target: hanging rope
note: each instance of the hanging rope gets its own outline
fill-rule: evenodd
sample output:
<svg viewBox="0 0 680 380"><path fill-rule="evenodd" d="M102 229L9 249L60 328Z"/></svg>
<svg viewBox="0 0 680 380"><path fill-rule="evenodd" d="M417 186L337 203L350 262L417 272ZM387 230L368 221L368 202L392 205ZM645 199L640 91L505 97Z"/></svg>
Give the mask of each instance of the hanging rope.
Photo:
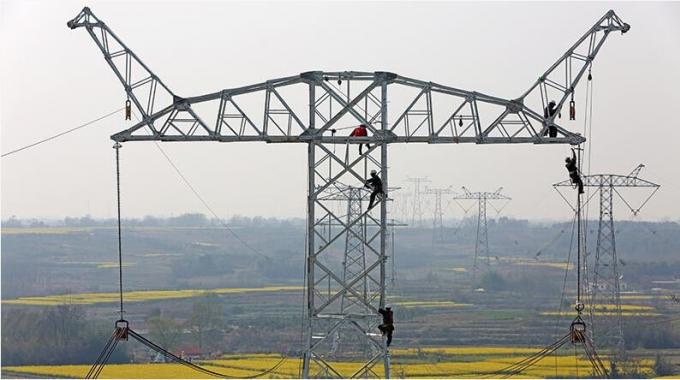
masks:
<svg viewBox="0 0 680 380"><path fill-rule="evenodd" d="M120 108L93 120L55 135L38 141L22 147L2 154L1 157L5 157L19 152L52 140L85 127L89 126L99 121L109 117L121 111L125 108Z"/></svg>
<svg viewBox="0 0 680 380"><path fill-rule="evenodd" d="M300 347L304 347L304 329L306 318L305 309L306 311L305 305L307 301L308 262L309 248L308 250L309 240L309 233L308 229L309 223L309 202L307 202L306 222L305 224L304 259L303 288L303 293L301 309L301 313L300 338ZM300 359L298 369L298 378L302 378L303 364L303 360Z"/></svg>
<svg viewBox="0 0 680 380"><path fill-rule="evenodd" d="M165 358L204 374L220 378L240 378L245 379L258 378L273 373L281 367L288 358L284 356L273 366L270 368L252 375L246 376L234 376L214 371L186 360L174 354L139 334L128 326L126 321L124 325L119 325L119 321L114 332L107 342L104 348L95 362L86 375L85 379L95 379L99 377L115 349L119 341L126 340L131 337L150 349L160 354Z"/></svg>
<svg viewBox="0 0 680 380"><path fill-rule="evenodd" d="M84 378L89 379L97 378L104 368L120 340L127 340L128 332L128 327L127 322L119 326L119 322L116 322L116 328L104 347L100 354Z"/></svg>
<svg viewBox="0 0 680 380"><path fill-rule="evenodd" d="M177 363L185 366L195 371L220 378L240 378L245 379L258 378L274 372L280 368L287 359L284 355L273 367L252 375L246 376L233 376L211 370L188 361L181 358L160 346L145 338L133 330L128 328L128 334L136 340L152 350Z"/></svg>
<svg viewBox="0 0 680 380"><path fill-rule="evenodd" d="M119 152L122 145L117 141L113 147L115 149L116 169L116 180L117 202L117 222L118 244L119 275L120 312L120 320L124 321L123 293L122 258L122 240L121 217L121 202L120 179L120 163Z"/></svg>
<svg viewBox="0 0 680 380"><path fill-rule="evenodd" d="M547 356L548 356L561 347L566 343L570 341L570 334L566 334L555 342L532 355L517 362L485 376L485 378L507 378L521 374L523 372Z"/></svg>

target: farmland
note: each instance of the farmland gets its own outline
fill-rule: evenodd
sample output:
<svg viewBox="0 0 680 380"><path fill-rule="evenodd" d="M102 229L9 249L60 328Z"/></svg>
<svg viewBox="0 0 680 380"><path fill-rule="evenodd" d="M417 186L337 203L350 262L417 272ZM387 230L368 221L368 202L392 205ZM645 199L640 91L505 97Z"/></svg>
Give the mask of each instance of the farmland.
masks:
<svg viewBox="0 0 680 380"><path fill-rule="evenodd" d="M125 293L125 301L134 303L139 302L165 300L189 298L204 296L210 294L217 294L221 295L230 294L243 294L259 292L288 292L292 291L299 292L303 289L298 286L269 286L271 287L253 288L232 288L198 289L133 291ZM111 292L109 293L82 293L36 297L21 297L17 299L2 301L4 305L54 306L65 304L88 305L108 303L114 303L119 301L119 294Z"/></svg>
<svg viewBox="0 0 680 380"><path fill-rule="evenodd" d="M253 242L267 257L250 253L219 228L138 227L126 229L123 261L125 316L134 330L176 353L198 350L195 360L202 361L213 370L234 376L249 376L276 363L282 354L289 358L270 377L295 377L298 373L300 350L300 329L303 301L303 227L292 222L280 224L236 227L243 238ZM544 227L528 227L526 241L514 234L505 237L505 225L497 225L491 249L498 257L473 280L471 257L475 228L462 227L456 241L433 246L429 229L407 229L399 236L394 269L388 270L387 302L395 308L396 330L392 349L393 377L478 377L501 369L547 345L568 331L574 303L574 270L561 251L569 241L558 242L536 259L531 237L555 235ZM3 230L2 264L3 372L5 376L82 377L111 332L118 306L115 228L85 227L47 227ZM641 255L623 235L618 241L630 257L625 268L626 291L622 293L622 305L631 372L650 377L660 354L670 363L670 373L680 373L680 322L672 319L680 310L671 296L680 292L680 285L675 280L680 267L664 249L655 254L668 260L665 264L647 263L648 249ZM176 364L153 363L157 358L136 342L121 344L102 377L194 378L202 376ZM590 375L584 358L575 359L572 348L542 361L523 375L527 377L581 377ZM613 312L611 303L596 304L598 314L605 318ZM350 376L358 363L349 361L337 364ZM341 266L342 252L338 251L329 265ZM674 232L666 234L663 241L674 241ZM66 322L55 327L53 321L64 318Z"/></svg>
<svg viewBox="0 0 680 380"><path fill-rule="evenodd" d="M392 352L393 368L393 377L423 378L444 377L473 378L488 375L499 375L500 371L530 354L536 352L539 348L505 347L431 347L419 349L397 349ZM206 375L177 364L155 363L151 364L119 364L107 366L101 374L101 378L211 378ZM558 377L572 378L590 375L590 364L587 359L566 350L556 355L544 358L531 368L517 376L531 378ZM231 355L215 360L201 361L200 364L210 370L230 376L245 377L270 369L281 360L280 355ZM78 378L83 377L87 372L90 366L80 365L66 366L36 366L4 367L2 370L17 374ZM286 358L283 364L264 378L292 378L299 377L300 361L296 358ZM330 361L347 377L359 368L359 363ZM653 374L651 368L654 362L650 359L642 359L637 362L641 374L648 376ZM376 371L379 376L384 374L379 367Z"/></svg>

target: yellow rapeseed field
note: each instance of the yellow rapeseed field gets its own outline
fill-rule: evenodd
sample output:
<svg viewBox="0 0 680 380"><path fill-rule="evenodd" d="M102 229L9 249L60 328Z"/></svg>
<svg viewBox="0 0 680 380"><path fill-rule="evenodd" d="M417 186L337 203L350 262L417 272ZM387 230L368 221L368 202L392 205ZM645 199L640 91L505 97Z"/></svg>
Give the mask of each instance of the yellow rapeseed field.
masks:
<svg viewBox="0 0 680 380"><path fill-rule="evenodd" d="M166 290L130 291L125 293L125 302L141 302L155 300L175 299L196 297L211 294L235 294L301 291L303 287L297 286L268 286L270 287L252 288L234 288L200 289ZM21 297L17 299L9 300L2 300L4 304L48 306L55 306L65 304L87 304L110 303L118 302L119 293L109 292L111 293L86 293L70 294L36 297Z"/></svg>
<svg viewBox="0 0 680 380"><path fill-rule="evenodd" d="M571 270L574 268L573 264L565 262L559 262L541 261L532 259L507 257L501 257L500 260L504 262L507 262L513 265L530 266L543 267L563 270L567 269Z"/></svg>
<svg viewBox="0 0 680 380"><path fill-rule="evenodd" d="M472 304L463 303L459 303L452 301L399 301L392 304L405 308L438 308L442 307L446 308L457 307L463 307L472 306Z"/></svg>
<svg viewBox="0 0 680 380"><path fill-rule="evenodd" d="M12 235L27 234L64 234L78 232L83 232L90 231L94 228L86 227L6 227L2 229L2 234Z"/></svg>
<svg viewBox="0 0 680 380"><path fill-rule="evenodd" d="M495 373L538 351L540 348L512 347L430 347L418 349L409 348L392 350L393 377L412 377L433 378L440 377L477 378ZM245 354L240 355L224 355L221 359L201 362L201 365L211 370L228 376L239 377L253 376L274 366L281 360L278 354ZM120 364L106 366L100 378L211 378L208 376L177 364ZM582 356L577 357L566 350L558 355L546 357L525 372L515 377L526 378L565 377L589 377L591 373L590 363ZM82 365L69 365L67 366L35 366L3 367L3 370L18 374L82 378L87 372L90 366ZM278 368L263 378L295 378L299 376L300 360L296 358L289 358ZM334 367L345 377L349 377L360 368L360 363L331 361ZM641 371L648 376L654 375L651 369L653 360L640 360ZM380 376L384 375L382 366L378 364L373 369ZM418 360L412 358L417 353L425 354L425 358ZM311 369L313 374L320 369L314 364ZM428 358L427 354L439 354ZM476 359L471 361L471 356ZM610 365L605 361L605 366Z"/></svg>
<svg viewBox="0 0 680 380"><path fill-rule="evenodd" d="M652 317L663 316L659 313L648 312L640 311L642 312L634 311L622 311L621 314L622 317ZM543 316L567 316L576 317L576 311L564 311L560 314L559 312L555 311L549 311L547 312L540 312L539 314ZM613 311L601 312L597 312L598 316L614 316L617 314Z"/></svg>

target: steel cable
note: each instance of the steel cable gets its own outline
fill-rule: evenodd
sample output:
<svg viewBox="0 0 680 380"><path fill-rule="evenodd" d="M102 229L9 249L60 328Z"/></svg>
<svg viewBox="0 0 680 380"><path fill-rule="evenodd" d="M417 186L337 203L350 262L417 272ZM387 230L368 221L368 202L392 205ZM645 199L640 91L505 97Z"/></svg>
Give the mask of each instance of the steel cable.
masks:
<svg viewBox="0 0 680 380"><path fill-rule="evenodd" d="M41 140L11 151L2 154L1 157L5 157L19 152L52 140L85 127L86 127L111 116L125 109L123 107L111 112L96 119L90 121L78 126Z"/></svg>

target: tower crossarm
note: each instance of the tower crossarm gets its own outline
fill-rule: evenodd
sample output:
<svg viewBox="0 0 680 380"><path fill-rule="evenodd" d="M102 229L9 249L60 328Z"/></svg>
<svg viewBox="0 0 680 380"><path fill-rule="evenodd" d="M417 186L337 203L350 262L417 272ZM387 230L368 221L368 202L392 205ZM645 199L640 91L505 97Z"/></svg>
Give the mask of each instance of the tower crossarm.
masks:
<svg viewBox="0 0 680 380"><path fill-rule="evenodd" d="M155 73L151 71L127 45L102 21L95 16L89 7L84 7L80 13L73 19L67 22L67 26L72 29L85 28L103 55L107 63L123 86L127 98L139 113L141 119L140 124L149 127L150 135L158 139L162 138L162 133L154 127L153 121L160 117L169 114L172 109L180 106L181 101L161 80Z"/></svg>
<svg viewBox="0 0 680 380"><path fill-rule="evenodd" d="M609 10L585 33L553 64L535 82L517 101L525 105L528 103L537 104L540 99L541 110L546 110L550 101L556 101L556 111L551 115L546 115L545 123L546 127L554 122L569 98L572 102L576 87L588 69L589 75L587 79L591 79L590 72L593 61L611 32L619 31L623 34L630 30L630 25L622 21L613 10Z"/></svg>
<svg viewBox="0 0 680 380"><path fill-rule="evenodd" d="M558 109L562 106L612 30L627 31L629 27L610 10L526 91L519 99L507 99L411 78L388 72L361 72L353 71L333 72L313 71L193 97L180 97L170 90L87 6L67 25L73 29L84 27L89 33L123 86L127 96L139 114L138 123L112 136L114 141L213 141L224 142L261 141L271 143L307 142L349 144L372 143L474 143L478 144L543 143L576 144L586 141L584 137L555 124L554 116L544 116L543 109L547 101L548 87L559 89L561 93ZM383 114L378 93L383 86L389 86L390 97L409 100L403 106L394 104ZM336 133L359 124L367 124L370 134L363 137L349 137L349 131ZM562 64L567 67L567 82L560 84L551 78ZM532 103L528 99L537 91L541 93L542 102ZM393 121L386 129L380 128L382 116ZM546 130L554 126L555 136L547 136ZM579 51L584 44L588 46L586 54Z"/></svg>
<svg viewBox="0 0 680 380"><path fill-rule="evenodd" d="M589 187L601 187L605 186L610 187L644 187L657 188L661 186L657 184L637 177L609 174L597 174L595 175L591 175L583 176L582 178L584 186ZM562 187L573 186L570 180L565 180L552 185L556 187Z"/></svg>
<svg viewBox="0 0 680 380"><path fill-rule="evenodd" d="M463 194L457 194L452 197L452 199L461 200L477 200L481 199L494 200L511 200L511 197L501 194L502 187L494 192L470 192L467 188L463 186Z"/></svg>

